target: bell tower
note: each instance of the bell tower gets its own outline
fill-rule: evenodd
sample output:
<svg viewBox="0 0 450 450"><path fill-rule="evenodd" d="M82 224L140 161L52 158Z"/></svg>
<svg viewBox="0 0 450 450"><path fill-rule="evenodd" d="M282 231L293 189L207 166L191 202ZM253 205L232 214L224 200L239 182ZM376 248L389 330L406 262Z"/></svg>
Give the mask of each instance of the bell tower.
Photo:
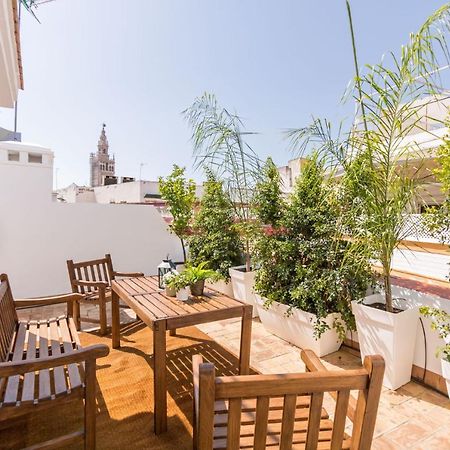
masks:
<svg viewBox="0 0 450 450"><path fill-rule="evenodd" d="M94 187L103 185L106 176L114 176L115 172L115 161L114 156L110 159L109 152L109 145L105 130L106 124L103 124L97 147L97 153L90 153L90 183L91 187Z"/></svg>

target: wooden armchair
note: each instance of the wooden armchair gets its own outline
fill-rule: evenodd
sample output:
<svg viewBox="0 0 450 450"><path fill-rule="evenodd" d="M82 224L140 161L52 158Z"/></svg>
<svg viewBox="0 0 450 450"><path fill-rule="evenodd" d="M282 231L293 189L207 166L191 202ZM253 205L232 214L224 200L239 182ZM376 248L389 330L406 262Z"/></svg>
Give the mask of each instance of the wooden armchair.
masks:
<svg viewBox="0 0 450 450"><path fill-rule="evenodd" d="M365 357L363 369L329 372L311 350L302 351L302 357L310 373L274 375L251 375L216 377L214 365L202 362L202 356L196 355L193 360L194 394L194 449L252 449L259 450L270 448L285 450L296 449L370 449L373 436L384 371L384 361L380 355ZM328 391L336 400L333 422L322 406L324 395ZM353 423L353 429L350 437L345 431L347 416ZM350 394L351 389L359 391L357 401Z"/></svg>
<svg viewBox="0 0 450 450"><path fill-rule="evenodd" d="M82 294L80 298L74 305L74 319L76 324L77 330L80 330L81 320L87 322L100 323L100 334L105 335L107 331L107 324L106 303L111 301L111 281L118 277L136 277L143 276L143 273L128 273L115 271L113 267L111 256L107 253L104 258L100 259L79 262L67 261L68 273L73 293ZM80 302L95 304L99 305L99 319L87 317L81 317L80 312Z"/></svg>
<svg viewBox="0 0 450 450"><path fill-rule="evenodd" d="M0 277L0 426L10 425L10 420L20 416L39 412L46 408L56 408L61 404L84 399L84 429L32 446L33 449L50 449L63 448L83 438L85 449L95 449L96 407L96 359L107 355L110 351L106 345L95 345L85 348L81 347L73 319L67 315L43 320L19 321L16 309L20 307L34 307L64 303L72 305L82 296L78 294L71 294L27 300L14 300L11 291L7 276L3 273Z"/></svg>

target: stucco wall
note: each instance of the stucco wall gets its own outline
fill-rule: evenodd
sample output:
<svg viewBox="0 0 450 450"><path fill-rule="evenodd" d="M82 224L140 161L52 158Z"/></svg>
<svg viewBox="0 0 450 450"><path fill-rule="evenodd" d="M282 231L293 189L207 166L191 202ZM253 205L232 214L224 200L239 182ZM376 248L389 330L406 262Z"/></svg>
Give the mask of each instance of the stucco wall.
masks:
<svg viewBox="0 0 450 450"><path fill-rule="evenodd" d="M142 271L147 274L155 274L157 265L168 254L175 260L180 260L182 253L178 239L167 232L167 225L155 208L145 205L107 205L84 203L68 204L53 202L51 197L52 177L52 153L47 149L48 165L13 164L1 158L3 148L0 146L0 271L9 274L14 294L19 297L52 294L70 291L66 266L66 259L87 259L100 257L110 252L116 269L127 271ZM21 144L21 151L26 152L27 144Z"/></svg>

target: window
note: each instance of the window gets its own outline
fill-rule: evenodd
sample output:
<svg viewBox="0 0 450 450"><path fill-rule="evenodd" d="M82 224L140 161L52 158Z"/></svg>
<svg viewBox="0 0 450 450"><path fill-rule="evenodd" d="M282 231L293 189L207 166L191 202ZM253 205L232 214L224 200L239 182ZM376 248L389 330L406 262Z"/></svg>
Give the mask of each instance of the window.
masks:
<svg viewBox="0 0 450 450"><path fill-rule="evenodd" d="M12 150L8 151L8 161L17 161L17 163L20 159L20 153L17 151L10 151Z"/></svg>
<svg viewBox="0 0 450 450"><path fill-rule="evenodd" d="M29 153L28 156L28 161L29 163L33 163L42 164L42 154L33 153Z"/></svg>

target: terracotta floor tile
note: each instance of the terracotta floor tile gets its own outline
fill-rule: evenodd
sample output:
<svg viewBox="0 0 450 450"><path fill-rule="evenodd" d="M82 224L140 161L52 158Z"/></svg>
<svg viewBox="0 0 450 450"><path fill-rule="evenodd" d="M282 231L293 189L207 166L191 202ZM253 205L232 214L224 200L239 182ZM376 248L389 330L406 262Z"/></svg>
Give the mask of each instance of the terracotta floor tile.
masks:
<svg viewBox="0 0 450 450"><path fill-rule="evenodd" d="M425 439L433 434L436 430L430 428L425 424L419 422L415 420L410 420L405 424L386 434L385 437L400 446L407 447L411 447L416 444L420 441Z"/></svg>

